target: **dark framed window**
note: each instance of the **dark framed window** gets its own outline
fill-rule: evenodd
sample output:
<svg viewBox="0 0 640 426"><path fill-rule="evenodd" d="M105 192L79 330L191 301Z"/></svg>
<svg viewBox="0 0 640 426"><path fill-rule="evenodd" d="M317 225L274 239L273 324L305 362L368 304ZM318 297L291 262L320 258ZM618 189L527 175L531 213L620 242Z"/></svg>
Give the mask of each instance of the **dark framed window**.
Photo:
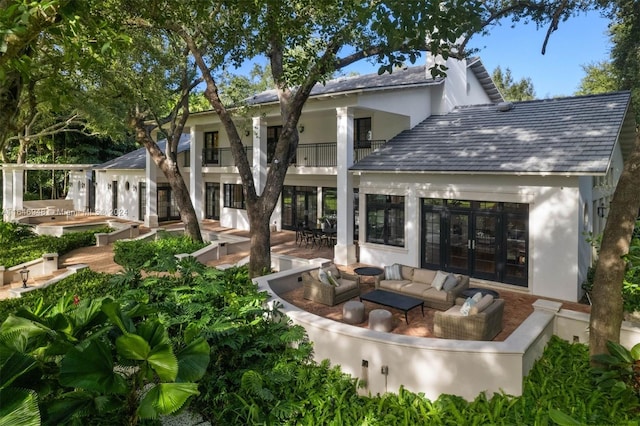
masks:
<svg viewBox="0 0 640 426"><path fill-rule="evenodd" d="M217 131L213 132L204 132L204 143L203 164L219 164L218 139L218 132Z"/></svg>
<svg viewBox="0 0 640 426"><path fill-rule="evenodd" d="M190 150L187 150L183 152L184 157L183 166L186 167L190 167Z"/></svg>
<svg viewBox="0 0 640 426"><path fill-rule="evenodd" d="M224 184L224 207L240 209L245 209L245 199L242 184Z"/></svg>
<svg viewBox="0 0 640 426"><path fill-rule="evenodd" d="M276 146L282 132L282 126L281 125L277 126L267 126L267 163L271 163L275 154Z"/></svg>
<svg viewBox="0 0 640 426"><path fill-rule="evenodd" d="M354 119L354 148L371 148L372 131L371 124L371 117L367 117L361 118Z"/></svg>
<svg viewBox="0 0 640 426"><path fill-rule="evenodd" d="M367 219L366 228L366 241L373 243L394 246L404 247L405 243L405 220L404 216L405 210L404 196L366 194L366 215Z"/></svg>

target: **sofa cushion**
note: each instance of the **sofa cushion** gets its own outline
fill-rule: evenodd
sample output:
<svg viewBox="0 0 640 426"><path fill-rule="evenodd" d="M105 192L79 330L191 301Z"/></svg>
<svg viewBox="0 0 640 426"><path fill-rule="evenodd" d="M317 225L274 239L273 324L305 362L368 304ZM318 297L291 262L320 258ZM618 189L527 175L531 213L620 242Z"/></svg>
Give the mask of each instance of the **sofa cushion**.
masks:
<svg viewBox="0 0 640 426"><path fill-rule="evenodd" d="M357 282L355 281L347 280L342 278L338 280L339 284L339 286L335 287L335 295L337 296L351 290L357 286Z"/></svg>
<svg viewBox="0 0 640 426"><path fill-rule="evenodd" d="M447 301L447 294L446 292L441 290L437 290L433 287L430 286L423 291L423 298L438 301Z"/></svg>
<svg viewBox="0 0 640 426"><path fill-rule="evenodd" d="M448 276L445 272L438 270L435 275L431 283L432 286L438 290L442 290L444 283Z"/></svg>
<svg viewBox="0 0 640 426"><path fill-rule="evenodd" d="M419 298L422 298L425 291L429 286L425 284L412 282L407 284L402 287L402 294Z"/></svg>
<svg viewBox="0 0 640 426"><path fill-rule="evenodd" d="M408 266L402 265L401 268L402 277L403 279L413 281L414 270L415 268Z"/></svg>
<svg viewBox="0 0 640 426"><path fill-rule="evenodd" d="M469 314L472 315L478 314L478 313L482 312L492 304L494 299L493 295L487 294L480 299L480 301L476 302L476 304L471 307Z"/></svg>
<svg viewBox="0 0 640 426"><path fill-rule="evenodd" d="M384 267L385 277L385 279L390 280L402 280L403 278L401 272L400 265L396 263L392 265Z"/></svg>
<svg viewBox="0 0 640 426"><path fill-rule="evenodd" d="M411 283L411 281L407 280L381 280L379 286L379 287L383 289L387 289L397 291L401 291L402 288L406 285Z"/></svg>
<svg viewBox="0 0 640 426"><path fill-rule="evenodd" d="M454 274L449 273L446 277L446 278L443 284L442 290L447 291L449 291L453 289L459 282L459 278L454 275Z"/></svg>
<svg viewBox="0 0 640 426"><path fill-rule="evenodd" d="M432 270L424 269L419 269L414 269L413 277L412 281L431 285L432 282L436 275L436 271Z"/></svg>
<svg viewBox="0 0 640 426"><path fill-rule="evenodd" d="M446 311L445 312L446 315L459 316L463 316L461 312L462 305L454 305Z"/></svg>

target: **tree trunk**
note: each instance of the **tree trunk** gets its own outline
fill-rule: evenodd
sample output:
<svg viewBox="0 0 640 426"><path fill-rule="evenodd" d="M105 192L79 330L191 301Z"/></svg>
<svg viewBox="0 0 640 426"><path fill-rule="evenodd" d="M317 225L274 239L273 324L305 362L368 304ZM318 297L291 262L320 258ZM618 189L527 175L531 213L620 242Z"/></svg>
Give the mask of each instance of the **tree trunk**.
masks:
<svg viewBox="0 0 640 426"><path fill-rule="evenodd" d="M185 227L185 233L191 237L194 241L202 242L203 240L197 216L190 197L189 191L186 185L176 162L171 160L163 155L160 159L152 154L153 161L161 170L167 179L172 191L174 198L179 210L181 219Z"/></svg>
<svg viewBox="0 0 640 426"><path fill-rule="evenodd" d="M260 276L270 272L271 266L270 228L269 219L270 221L270 212L259 212L254 206L254 211L248 212L250 219L251 243L250 249L249 276L254 277Z"/></svg>
<svg viewBox="0 0 640 426"><path fill-rule="evenodd" d="M636 134L634 148L626 161L611 202L604 231L595 273L592 295L593 303L590 320L590 334L589 343L591 356L608 352L606 345L608 341L619 342L621 325L623 318L622 284L624 279L627 262L624 257L629 251L630 242L640 206L640 135Z"/></svg>

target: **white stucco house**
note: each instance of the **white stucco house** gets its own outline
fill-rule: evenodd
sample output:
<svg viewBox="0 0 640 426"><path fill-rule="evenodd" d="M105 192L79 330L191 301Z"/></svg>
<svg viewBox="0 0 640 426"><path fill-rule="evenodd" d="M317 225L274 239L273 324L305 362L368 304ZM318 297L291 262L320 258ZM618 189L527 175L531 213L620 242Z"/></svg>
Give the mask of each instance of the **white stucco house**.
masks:
<svg viewBox="0 0 640 426"><path fill-rule="evenodd" d="M295 160L289 168L281 198L271 220L277 229L295 229L301 224L313 224L324 215L337 216L337 241L334 261L339 264L363 263L381 265L400 263L468 274L474 280L521 289L532 294L571 301L580 300L582 283L595 256L586 236L603 230L607 208L635 133L628 92L588 96L505 103L479 58L467 60L448 60L448 77L433 79L425 66L410 67L380 76L376 74L341 78L317 85L304 108L299 124L300 141ZM168 185L143 148L86 171L73 173L69 196L80 211L88 207L98 212L142 221L149 227L180 218ZM179 150L180 164L198 216L202 219L217 219L223 227L248 229L242 185L230 152L227 137L214 111L191 114ZM263 186L273 147L282 129L275 92L267 91L250 98L251 115L237 118L259 190Z"/></svg>

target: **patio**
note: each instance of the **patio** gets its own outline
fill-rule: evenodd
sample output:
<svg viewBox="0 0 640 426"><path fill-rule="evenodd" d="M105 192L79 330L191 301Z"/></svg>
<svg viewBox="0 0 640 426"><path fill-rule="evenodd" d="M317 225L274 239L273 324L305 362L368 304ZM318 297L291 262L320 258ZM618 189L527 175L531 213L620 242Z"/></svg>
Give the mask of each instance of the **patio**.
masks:
<svg viewBox="0 0 640 426"><path fill-rule="evenodd" d="M504 322L503 331L497 335L494 341L504 341L533 311L532 303L541 298L521 292L506 290L499 286L496 290L505 301ZM296 242L296 231L282 230L271 234L272 252L307 259L314 259L318 258L333 259L333 247L325 245L314 246ZM122 268L113 261L112 249L110 245L105 247L89 247L77 250L60 257L60 268L76 264L87 264L94 270L101 272L116 273ZM403 311L388 309L393 315L394 328L392 333L410 336L425 337L433 337L433 322L434 310L426 308L423 317L419 309L412 310L408 313L409 323L405 323ZM280 295L286 301L306 311L342 323L342 304L331 307L305 300L302 296L302 286L296 289ZM245 237L250 237L250 232L221 227L218 221L206 220L202 222L202 230ZM78 215L56 221L59 226L117 219L113 217L86 215ZM226 256L218 260L207 262L208 267L226 264L234 264L250 255L248 251ZM590 313L590 306L578 303L564 302L562 308L586 313ZM373 277L361 277L361 294L374 290ZM367 328L367 319L369 311L382 307L370 302L365 302L365 322L355 325L362 328ZM350 265L337 265L341 271L353 274L355 268L368 265L357 263ZM181 221L163 224L166 229L183 227ZM21 285L21 283L15 283L0 289L0 293L5 293L9 288ZM469 286L482 287L484 283L478 283L472 279ZM140 226L140 234L147 233L148 229ZM0 294L0 300L5 295Z"/></svg>

